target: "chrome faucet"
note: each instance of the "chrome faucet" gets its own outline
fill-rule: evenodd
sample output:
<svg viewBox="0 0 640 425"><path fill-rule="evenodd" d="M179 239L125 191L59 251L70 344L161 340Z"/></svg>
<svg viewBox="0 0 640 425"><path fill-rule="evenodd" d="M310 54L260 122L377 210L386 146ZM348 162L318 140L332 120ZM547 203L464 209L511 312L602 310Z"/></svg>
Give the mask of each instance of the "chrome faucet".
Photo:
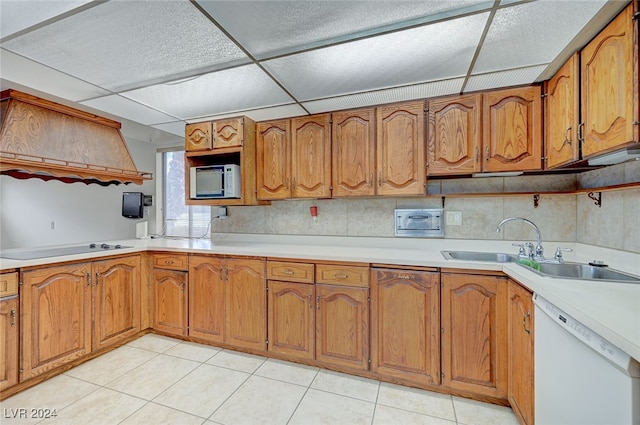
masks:
<svg viewBox="0 0 640 425"><path fill-rule="evenodd" d="M534 228L537 234L537 244L534 248L532 243L528 243L526 245L529 250L528 255L530 259L540 260L544 260L543 250L542 243L542 235L540 230L536 224L529 220L521 217L510 217L501 221L496 228L496 232L500 233L503 225L507 222L517 220L522 221L528 224Z"/></svg>

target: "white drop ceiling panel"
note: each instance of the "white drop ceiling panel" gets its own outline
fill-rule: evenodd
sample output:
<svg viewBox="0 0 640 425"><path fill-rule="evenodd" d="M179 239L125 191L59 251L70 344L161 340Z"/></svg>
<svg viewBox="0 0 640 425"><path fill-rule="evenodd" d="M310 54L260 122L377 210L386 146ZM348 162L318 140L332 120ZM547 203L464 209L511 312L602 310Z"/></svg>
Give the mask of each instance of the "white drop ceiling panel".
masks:
<svg viewBox="0 0 640 425"><path fill-rule="evenodd" d="M513 68L550 63L607 2L603 0L574 0L570 1L548 0L539 0L534 2L516 5L498 10L488 32L474 67L473 73L481 73Z"/></svg>
<svg viewBox="0 0 640 425"><path fill-rule="evenodd" d="M240 67L203 75L195 78L160 84L123 93L122 95L150 107L185 120L223 113L229 113L290 103L294 100L256 65L247 65Z"/></svg>
<svg viewBox="0 0 640 425"><path fill-rule="evenodd" d="M246 55L233 43L194 6L185 1L112 1L100 5L3 43L4 48L81 79L112 91L116 91L188 75L193 75L204 69L210 70L233 63L248 62Z"/></svg>
<svg viewBox="0 0 640 425"><path fill-rule="evenodd" d="M88 0L41 1L37 0L22 1L10 0L2 0L0 3L0 39L12 34L69 11L89 2Z"/></svg>
<svg viewBox="0 0 640 425"><path fill-rule="evenodd" d="M245 115L257 122L284 118L308 115L307 111L297 104L290 104L284 105L242 111L242 115ZM199 118L195 120L189 120L190 123L222 119L238 116L238 112L214 115Z"/></svg>
<svg viewBox="0 0 640 425"><path fill-rule="evenodd" d="M302 101L418 83L446 78L463 77L467 72L488 17L488 13L480 14L351 42L280 58L264 62L265 68L275 76L297 99Z"/></svg>
<svg viewBox="0 0 640 425"><path fill-rule="evenodd" d="M153 109L118 95L111 95L81 102L79 103L110 113L119 116L125 116L134 121L147 125L162 123L175 120L176 118Z"/></svg>
<svg viewBox="0 0 640 425"><path fill-rule="evenodd" d="M489 8L493 5L493 1L483 0L375 1L216 1L201 0L197 2L221 25L256 58L263 58L286 52L295 52L306 48L322 46L333 42L349 40L359 36L377 33L381 31L432 21L475 10Z"/></svg>
<svg viewBox="0 0 640 425"><path fill-rule="evenodd" d="M159 124L151 125L151 127L173 134L177 136L184 137L185 135L185 122L181 121L174 121L176 122L171 122Z"/></svg>
<svg viewBox="0 0 640 425"><path fill-rule="evenodd" d="M109 94L109 92L99 87L76 79L68 75L15 54L4 49L0 49L0 74L3 80L9 81L22 86L29 87L35 90L75 102L86 99Z"/></svg>
<svg viewBox="0 0 640 425"><path fill-rule="evenodd" d="M458 78L414 85L343 96L311 101L302 104L311 113L318 113L362 107L397 102L406 100L427 98L458 93L461 91L464 78Z"/></svg>
<svg viewBox="0 0 640 425"><path fill-rule="evenodd" d="M470 77L465 87L465 92L493 89L496 88L530 84L537 80L538 76L545 70L547 64L530 67L478 75Z"/></svg>

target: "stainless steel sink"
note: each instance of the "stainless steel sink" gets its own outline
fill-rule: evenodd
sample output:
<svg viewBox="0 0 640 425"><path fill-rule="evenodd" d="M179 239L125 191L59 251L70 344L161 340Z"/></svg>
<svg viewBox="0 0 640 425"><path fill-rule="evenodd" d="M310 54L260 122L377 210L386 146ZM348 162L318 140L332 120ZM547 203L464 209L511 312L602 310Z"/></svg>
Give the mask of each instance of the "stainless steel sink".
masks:
<svg viewBox="0 0 640 425"><path fill-rule="evenodd" d="M640 277L632 275L606 267L598 266L594 266L587 264L565 262L567 263L539 263L540 271L523 264L519 264L541 275L558 278L613 281L629 283L640 283Z"/></svg>
<svg viewBox="0 0 640 425"><path fill-rule="evenodd" d="M505 263L510 262L514 262L519 258L515 255L502 253L488 252L455 251L441 251L445 259L451 260L476 261Z"/></svg>

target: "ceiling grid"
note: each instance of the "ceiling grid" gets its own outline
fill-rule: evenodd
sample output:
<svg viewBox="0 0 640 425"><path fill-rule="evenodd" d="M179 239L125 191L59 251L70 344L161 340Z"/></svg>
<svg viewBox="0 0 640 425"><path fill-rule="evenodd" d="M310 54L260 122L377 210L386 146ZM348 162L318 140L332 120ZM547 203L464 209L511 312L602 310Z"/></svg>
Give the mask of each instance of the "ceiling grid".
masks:
<svg viewBox="0 0 640 425"><path fill-rule="evenodd" d="M0 83L1 89L26 87L109 114L182 137L184 123L244 114L258 121L387 103L540 82L559 67L579 46L572 45L595 35L628 1L604 0L478 0L278 1L166 0L94 1L78 0L56 1L35 0L31 1L4 0L0 1Z"/></svg>

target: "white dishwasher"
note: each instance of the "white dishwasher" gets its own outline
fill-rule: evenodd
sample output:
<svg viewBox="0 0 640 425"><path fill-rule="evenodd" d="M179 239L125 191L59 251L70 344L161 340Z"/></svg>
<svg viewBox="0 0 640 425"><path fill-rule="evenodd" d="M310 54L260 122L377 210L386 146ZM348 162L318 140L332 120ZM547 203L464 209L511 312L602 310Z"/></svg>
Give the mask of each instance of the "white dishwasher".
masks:
<svg viewBox="0 0 640 425"><path fill-rule="evenodd" d="M535 311L534 341L535 369L535 424L540 425L640 425L640 363L561 310L536 293L534 297Z"/></svg>

